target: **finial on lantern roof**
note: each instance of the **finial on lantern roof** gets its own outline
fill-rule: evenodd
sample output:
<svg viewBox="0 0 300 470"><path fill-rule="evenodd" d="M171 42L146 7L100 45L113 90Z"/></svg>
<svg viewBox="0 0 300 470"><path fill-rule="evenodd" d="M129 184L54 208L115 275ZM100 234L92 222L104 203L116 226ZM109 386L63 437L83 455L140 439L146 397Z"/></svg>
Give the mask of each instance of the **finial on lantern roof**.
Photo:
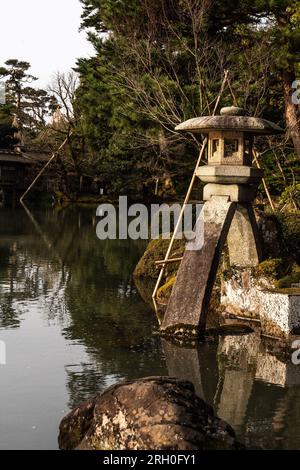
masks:
<svg viewBox="0 0 300 470"><path fill-rule="evenodd" d="M248 111L243 108L234 106L228 106L230 107L225 107L221 108L220 113L220 115L237 116L245 116L249 114Z"/></svg>

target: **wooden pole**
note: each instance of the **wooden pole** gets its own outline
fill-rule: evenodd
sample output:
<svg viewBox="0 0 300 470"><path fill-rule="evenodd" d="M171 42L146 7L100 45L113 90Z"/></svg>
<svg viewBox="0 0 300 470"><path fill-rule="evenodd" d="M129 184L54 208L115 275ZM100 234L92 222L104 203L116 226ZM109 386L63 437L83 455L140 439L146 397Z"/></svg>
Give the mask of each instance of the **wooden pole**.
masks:
<svg viewBox="0 0 300 470"><path fill-rule="evenodd" d="M55 158L63 148L66 144L68 142L68 138L67 137L57 150L51 157L41 170L33 181L21 197L20 199L20 203L22 203L24 199L28 194L42 175L47 168L50 164Z"/></svg>
<svg viewBox="0 0 300 470"><path fill-rule="evenodd" d="M217 111L221 98L225 89L226 82L227 84L228 82L229 70L225 70L224 73L224 77L219 94L216 101L215 105L212 115L213 117Z"/></svg>
<svg viewBox="0 0 300 470"><path fill-rule="evenodd" d="M164 262L161 269L151 298L154 300L154 305L156 305L155 299L163 276L165 271L166 263L168 262L169 258L179 227L180 227L185 209L189 201L196 178L196 172L202 160L203 155L207 145L208 140L209 139L205 138L202 145L201 149L195 168L184 202L180 212L179 217L172 236L169 245L165 258ZM217 110L228 79L229 71L225 69L224 76L220 91L216 101L212 115L214 116Z"/></svg>
<svg viewBox="0 0 300 470"><path fill-rule="evenodd" d="M234 93L233 89L231 85L231 82L228 74L227 81L227 85L228 83L229 90L233 99L234 106L238 107L238 104L237 99Z"/></svg>
<svg viewBox="0 0 300 470"><path fill-rule="evenodd" d="M262 181L264 188L266 194L273 212L275 212L275 207L271 197L271 195L267 186L267 184L265 178L263 178ZM258 158L258 153L255 148L254 150L253 148L253 154L255 162L257 166L257 168L261 168Z"/></svg>
<svg viewBox="0 0 300 470"><path fill-rule="evenodd" d="M182 261L183 257L179 257L177 258L173 258L166 260L167 259L155 261L155 265L160 266L160 265L169 264Z"/></svg>

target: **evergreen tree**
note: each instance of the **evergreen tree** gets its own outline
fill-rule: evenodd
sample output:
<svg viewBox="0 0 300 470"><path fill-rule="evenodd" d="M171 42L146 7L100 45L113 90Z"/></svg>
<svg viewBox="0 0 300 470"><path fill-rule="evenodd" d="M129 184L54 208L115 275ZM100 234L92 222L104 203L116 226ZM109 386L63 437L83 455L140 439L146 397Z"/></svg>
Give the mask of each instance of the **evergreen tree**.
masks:
<svg viewBox="0 0 300 470"><path fill-rule="evenodd" d="M7 136L9 142L14 131L11 126L14 114L16 116L19 129L22 133L23 139L30 140L35 137L40 130L45 127L47 117L51 115L55 109L57 105L56 99L44 90L34 88L29 85L38 79L29 73L30 65L28 62L11 59L5 62L5 67L0 67L0 78L5 82L6 88L6 105L0 105L0 126L3 125L4 132L8 132Z"/></svg>

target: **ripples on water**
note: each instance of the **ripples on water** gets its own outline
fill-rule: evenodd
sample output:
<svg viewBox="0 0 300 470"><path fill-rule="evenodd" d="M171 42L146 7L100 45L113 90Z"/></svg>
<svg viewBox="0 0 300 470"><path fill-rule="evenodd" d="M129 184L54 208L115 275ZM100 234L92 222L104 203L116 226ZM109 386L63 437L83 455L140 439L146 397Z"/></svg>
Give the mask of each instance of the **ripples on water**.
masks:
<svg viewBox="0 0 300 470"><path fill-rule="evenodd" d="M214 406L217 413L235 427L240 439L248 445L269 448L300 448L300 433L298 429L300 409L300 366L294 366L270 353L258 334L224 336L199 344L197 348L181 348L152 335L157 326L155 317L149 305L142 300L132 279L132 272L145 247L144 242L127 240L99 242L95 233L95 209L69 208L58 210L49 209L28 214L23 210L0 210L0 340L5 341L7 350L7 366L0 366L0 449L56 449L59 422L69 409L94 393L120 380L152 375L171 375L192 380L199 395Z"/></svg>

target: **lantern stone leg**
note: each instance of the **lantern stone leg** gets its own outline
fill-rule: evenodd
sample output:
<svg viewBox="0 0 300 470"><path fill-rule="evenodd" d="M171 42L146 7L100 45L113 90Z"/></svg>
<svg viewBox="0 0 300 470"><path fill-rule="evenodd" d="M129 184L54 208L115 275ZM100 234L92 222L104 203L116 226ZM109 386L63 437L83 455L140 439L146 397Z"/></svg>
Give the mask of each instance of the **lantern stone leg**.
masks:
<svg viewBox="0 0 300 470"><path fill-rule="evenodd" d="M230 263L231 266L248 267L256 266L258 264L262 261L262 250L260 238L254 212L251 204L238 204L233 220L230 227L227 239Z"/></svg>
<svg viewBox="0 0 300 470"><path fill-rule="evenodd" d="M227 196L214 196L205 203L196 225L195 234L195 240L188 242L177 276L161 327L161 332L176 336L181 335L196 336L205 329L208 308L221 254L236 208L236 202L231 202Z"/></svg>
<svg viewBox="0 0 300 470"><path fill-rule="evenodd" d="M203 364L201 361L201 354L198 348L183 348L179 347L173 343L166 340L167 339L162 339L162 347L166 361L169 376L173 377L177 377L182 380L186 380L193 383L197 395L204 400L208 400L205 396L204 389L205 383L203 384L202 380L201 369L203 368Z"/></svg>

